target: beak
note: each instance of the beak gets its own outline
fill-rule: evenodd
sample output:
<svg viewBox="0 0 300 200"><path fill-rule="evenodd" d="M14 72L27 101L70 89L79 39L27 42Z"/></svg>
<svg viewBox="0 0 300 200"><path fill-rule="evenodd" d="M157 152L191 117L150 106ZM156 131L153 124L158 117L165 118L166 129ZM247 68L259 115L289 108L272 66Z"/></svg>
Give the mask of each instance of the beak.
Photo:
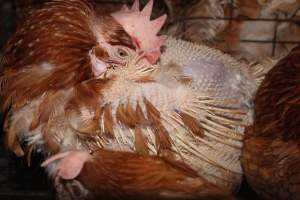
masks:
<svg viewBox="0 0 300 200"><path fill-rule="evenodd" d="M145 58L147 59L150 64L155 64L158 60L161 54L160 51L156 51L154 52L150 52L145 54Z"/></svg>

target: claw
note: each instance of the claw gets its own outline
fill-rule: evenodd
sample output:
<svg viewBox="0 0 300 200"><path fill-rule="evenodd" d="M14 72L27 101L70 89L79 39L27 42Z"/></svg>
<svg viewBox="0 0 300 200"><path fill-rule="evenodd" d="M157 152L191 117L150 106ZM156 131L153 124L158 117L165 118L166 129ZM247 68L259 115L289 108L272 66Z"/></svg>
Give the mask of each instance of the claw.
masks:
<svg viewBox="0 0 300 200"><path fill-rule="evenodd" d="M55 182L57 182L61 179L67 180L71 180L77 177L80 173L85 163L90 157L90 156L89 152L85 151L67 151L69 152L65 152L57 154L49 158L45 161L43 162L41 166L45 167L52 163L57 161L57 165L55 166L56 170Z"/></svg>

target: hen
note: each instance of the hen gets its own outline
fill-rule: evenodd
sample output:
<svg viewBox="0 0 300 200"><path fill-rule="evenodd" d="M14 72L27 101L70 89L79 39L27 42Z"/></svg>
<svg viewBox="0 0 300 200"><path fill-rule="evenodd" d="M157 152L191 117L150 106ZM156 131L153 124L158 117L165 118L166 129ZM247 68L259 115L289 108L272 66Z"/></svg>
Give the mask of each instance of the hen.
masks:
<svg viewBox="0 0 300 200"><path fill-rule="evenodd" d="M213 49L170 38L166 42L163 36L157 37L156 34L163 24L165 17L149 22L153 1L149 2L140 13L137 0L130 9L125 7L109 16L96 17L91 4L86 1L75 0L63 1L55 0L45 4L45 8L36 11L11 39L6 50L4 62L6 69L1 76L1 95L6 113L5 128L7 146L21 157L24 153L20 143L26 145L29 157L32 151L43 152L48 159L42 164L54 179L61 199L85 198L90 199L106 198L121 199L127 198L164 199L219 199L232 198L228 194L238 190L242 174L240 159L244 128L252 122L251 99L256 86L255 82L245 65L218 51ZM99 29L93 24L102 19ZM34 23L40 23L41 29L37 30ZM164 44L163 55L159 48Z"/></svg>
<svg viewBox="0 0 300 200"><path fill-rule="evenodd" d="M1 79L3 107L4 111L11 110L17 110L34 99L50 91L54 94L61 89L66 89L99 75L105 72L107 68L114 68L118 66L125 66L130 53L131 56L142 54L149 57L153 63L160 56L159 47L165 38L158 38L150 34L144 36L151 36L147 41L142 43L138 41L144 38L133 34L129 35L123 26L129 26L131 23L121 25L118 22L119 16L113 17L109 15L99 16L94 12L93 6L89 1L83 0L72 0L66 1L58 0L54 0L44 4L41 9L31 11L31 15L19 27L4 49L4 55L1 63L5 69ZM154 28L151 33L158 30L163 25L165 17L163 16L152 23L149 27ZM149 12L150 4L144 12ZM150 48L151 52L146 52ZM136 2L135 7L139 6Z"/></svg>
<svg viewBox="0 0 300 200"><path fill-rule="evenodd" d="M257 91L255 99L255 116L253 126L248 129L246 133L242 161L246 177L256 192L266 199L291 199L295 200L300 198L299 194L300 190L300 173L299 169L300 157L300 147L299 149L300 136L299 132L300 126L300 100L298 92L300 91L300 62L299 58L300 54L300 46L293 49L291 53L276 64L269 72Z"/></svg>

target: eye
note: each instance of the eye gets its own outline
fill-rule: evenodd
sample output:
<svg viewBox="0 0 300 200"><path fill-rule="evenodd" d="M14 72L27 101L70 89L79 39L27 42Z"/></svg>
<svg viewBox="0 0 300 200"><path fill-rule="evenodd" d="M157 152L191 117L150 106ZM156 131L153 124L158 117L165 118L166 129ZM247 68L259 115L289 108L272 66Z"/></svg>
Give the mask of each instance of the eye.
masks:
<svg viewBox="0 0 300 200"><path fill-rule="evenodd" d="M109 54L111 63L118 65L120 65L124 66L129 59L130 58L134 55L134 51L131 49L125 46L117 45L119 46L110 46L112 47L107 50L109 50Z"/></svg>
<svg viewBox="0 0 300 200"><path fill-rule="evenodd" d="M128 56L128 53L125 49L119 48L118 47L117 52L119 57L124 58Z"/></svg>

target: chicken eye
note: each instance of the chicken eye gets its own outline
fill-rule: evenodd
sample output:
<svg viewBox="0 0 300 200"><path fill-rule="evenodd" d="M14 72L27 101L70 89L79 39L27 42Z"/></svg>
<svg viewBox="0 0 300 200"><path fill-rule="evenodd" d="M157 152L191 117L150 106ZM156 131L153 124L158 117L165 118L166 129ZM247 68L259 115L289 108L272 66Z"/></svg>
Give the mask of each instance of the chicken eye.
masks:
<svg viewBox="0 0 300 200"><path fill-rule="evenodd" d="M126 50L119 48L117 50L118 55L120 58L124 58L128 56L128 52Z"/></svg>

